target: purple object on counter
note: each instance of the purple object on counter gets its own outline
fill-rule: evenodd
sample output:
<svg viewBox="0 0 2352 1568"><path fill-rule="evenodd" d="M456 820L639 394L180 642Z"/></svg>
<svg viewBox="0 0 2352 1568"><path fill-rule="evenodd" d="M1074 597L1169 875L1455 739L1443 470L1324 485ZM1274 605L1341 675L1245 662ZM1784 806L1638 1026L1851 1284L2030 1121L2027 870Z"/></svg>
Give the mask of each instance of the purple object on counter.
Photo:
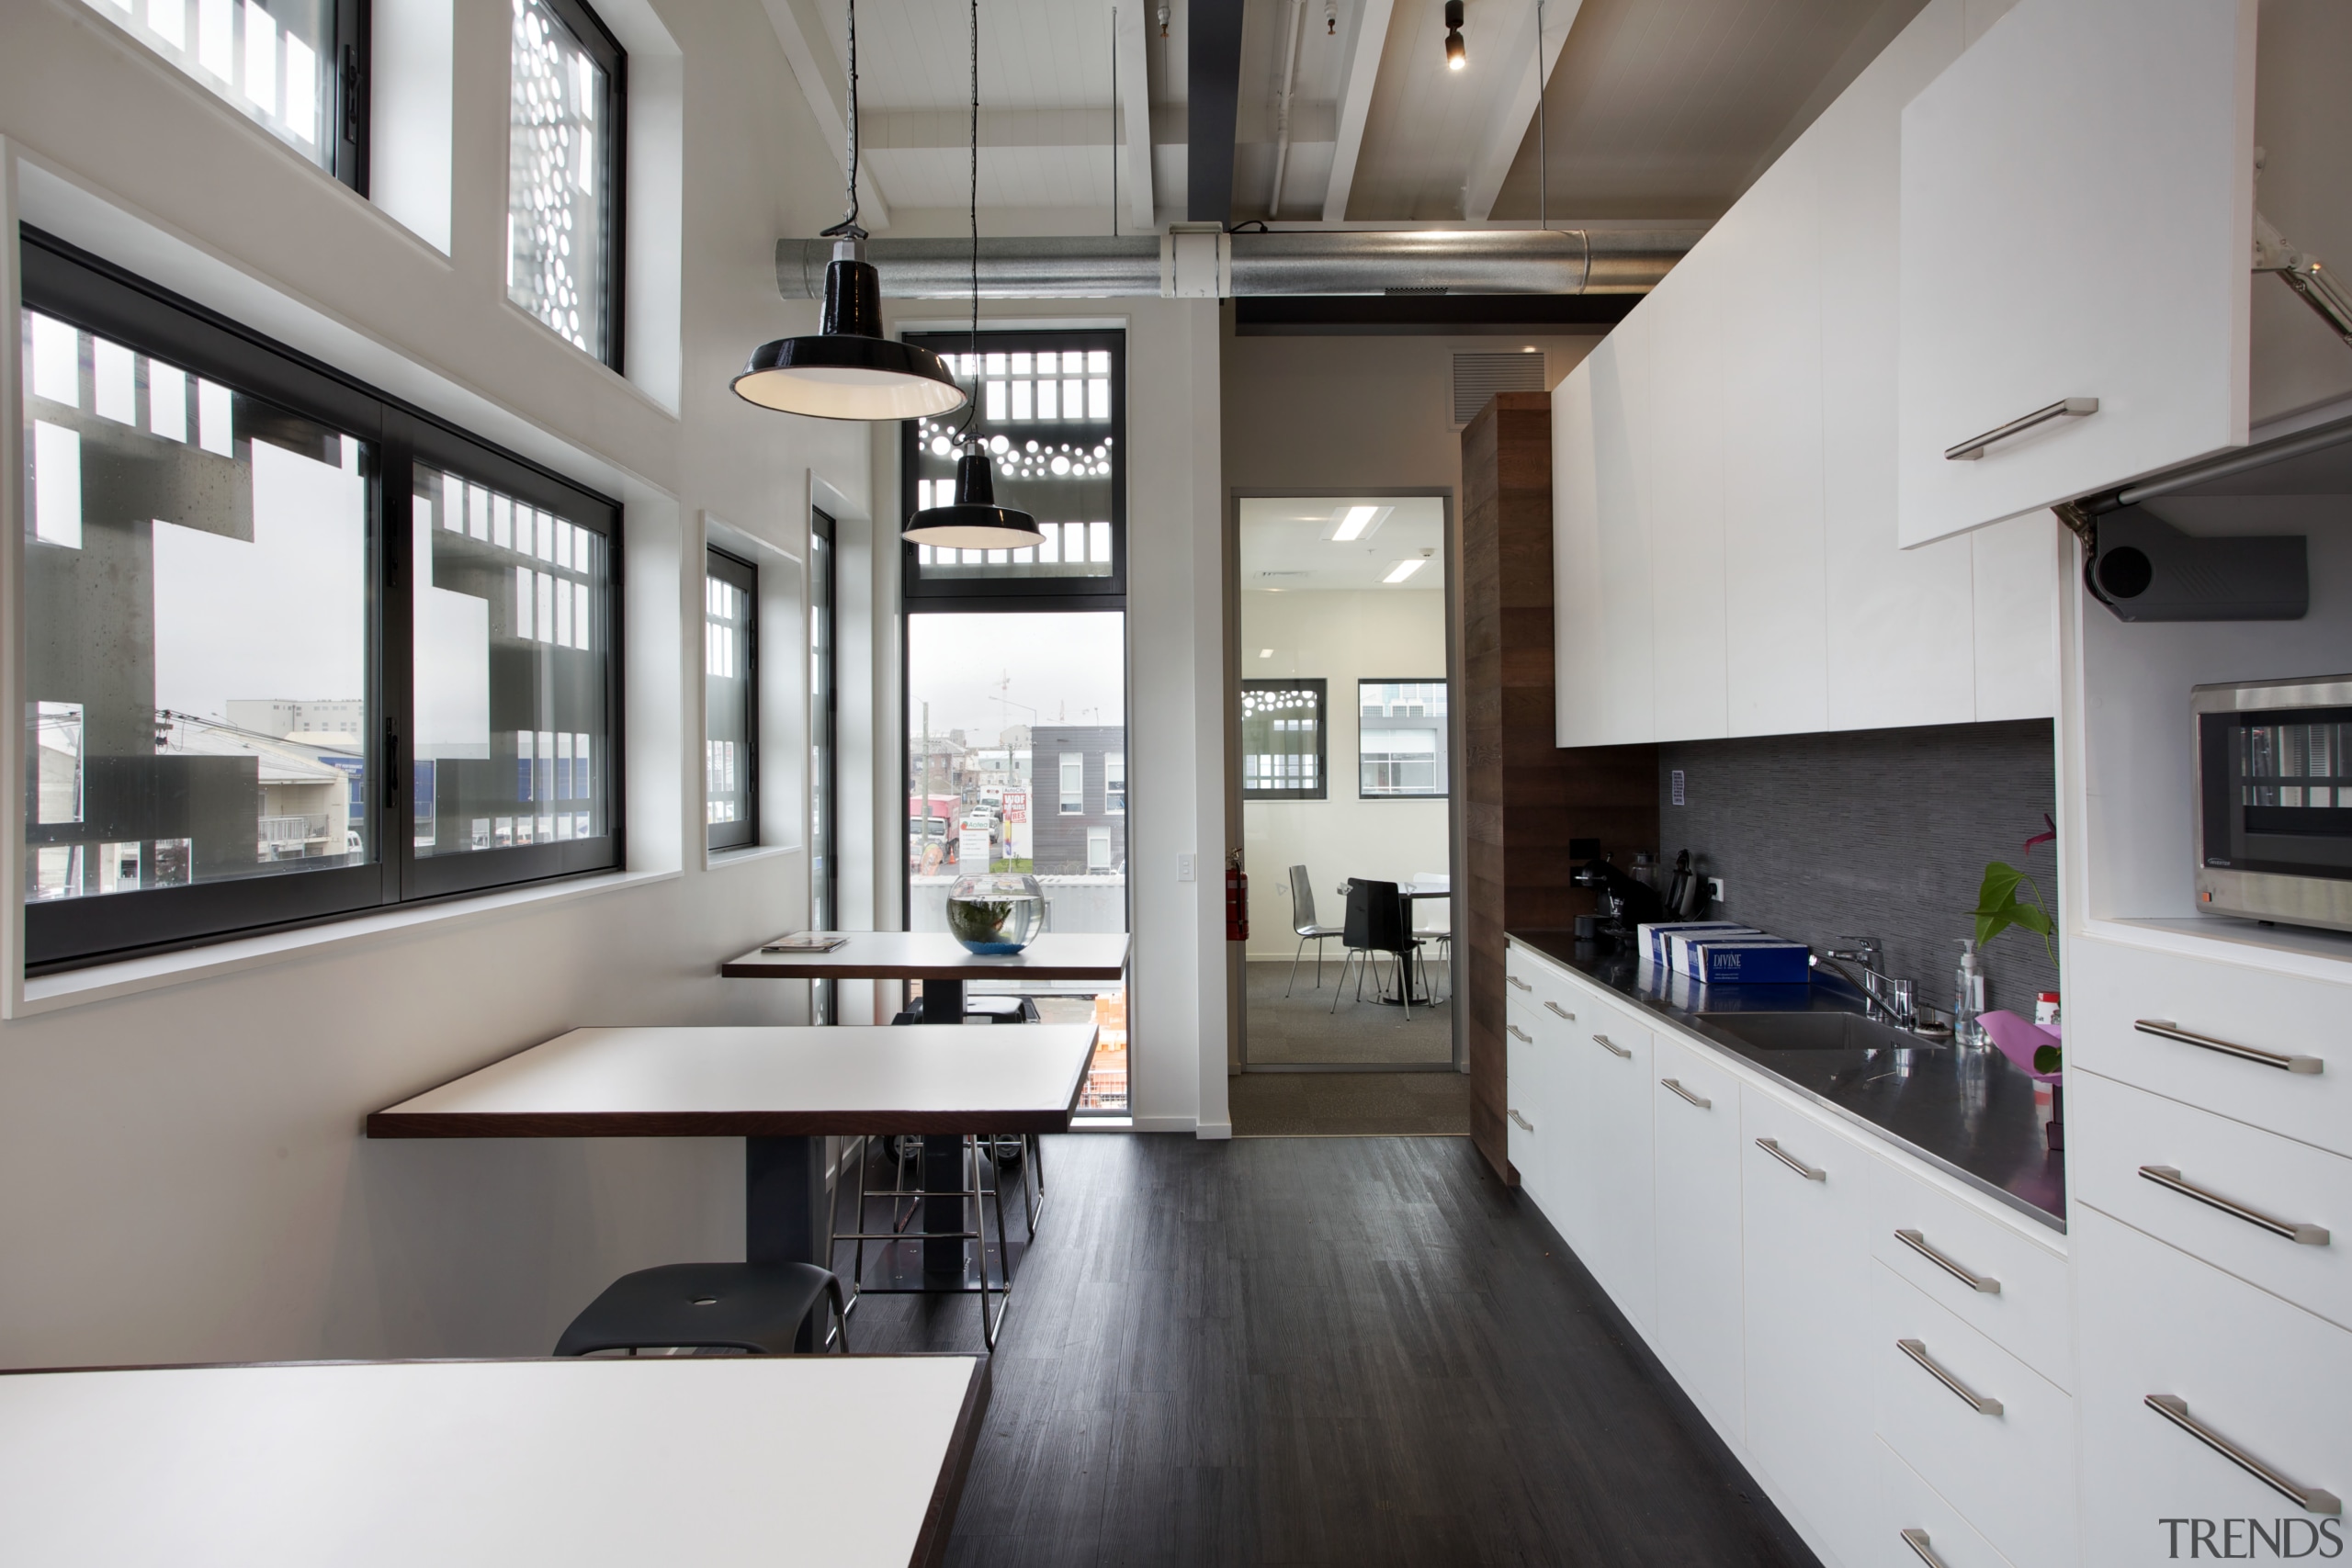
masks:
<svg viewBox="0 0 2352 1568"><path fill-rule="evenodd" d="M2045 1074L2035 1071L2033 1065L2036 1050L2042 1045L2063 1045L2062 1028L2048 1028L2035 1024L2011 1011L2006 1010L1984 1012L1977 1020L1996 1046L2019 1068L2041 1082L2058 1083L2063 1074Z"/></svg>

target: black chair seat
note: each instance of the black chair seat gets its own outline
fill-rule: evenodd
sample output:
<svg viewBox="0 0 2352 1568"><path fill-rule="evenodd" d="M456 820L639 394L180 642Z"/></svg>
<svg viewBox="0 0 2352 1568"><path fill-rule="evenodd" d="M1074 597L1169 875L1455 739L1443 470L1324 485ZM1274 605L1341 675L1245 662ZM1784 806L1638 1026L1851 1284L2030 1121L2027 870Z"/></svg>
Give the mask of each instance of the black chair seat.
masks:
<svg viewBox="0 0 2352 1568"><path fill-rule="evenodd" d="M803 1322L830 1296L843 1351L847 1350L845 1308L839 1280L831 1271L805 1262L674 1264L629 1273L607 1287L565 1330L554 1352L557 1356L582 1356L600 1351L662 1348L735 1349L760 1355L793 1354ZM821 1346L821 1325L812 1326L812 1341Z"/></svg>

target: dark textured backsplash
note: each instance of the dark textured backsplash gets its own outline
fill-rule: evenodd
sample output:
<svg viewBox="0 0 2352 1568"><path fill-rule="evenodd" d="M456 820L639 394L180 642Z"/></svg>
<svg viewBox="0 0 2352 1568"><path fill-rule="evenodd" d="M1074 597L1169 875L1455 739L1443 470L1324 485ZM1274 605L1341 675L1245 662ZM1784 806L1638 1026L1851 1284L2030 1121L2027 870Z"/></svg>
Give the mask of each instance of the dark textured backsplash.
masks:
<svg viewBox="0 0 2352 1568"><path fill-rule="evenodd" d="M2048 720L1668 743L1659 746L1659 828L1662 867L1687 847L1705 874L1724 880L1726 897L1709 918L1733 919L1821 948L1857 934L1879 939L1890 975L1917 980L1922 1000L1949 1007L1962 939L1973 935L1973 913L1984 863L1997 859L2027 870L2057 913L2054 845L2023 846L2054 811L2053 746ZM2057 988L2058 977L2035 934L2014 928L1996 937L1982 959L1989 976L1990 1005L2031 1017L2037 990ZM1674 771L1684 773L1684 806L1673 805Z"/></svg>

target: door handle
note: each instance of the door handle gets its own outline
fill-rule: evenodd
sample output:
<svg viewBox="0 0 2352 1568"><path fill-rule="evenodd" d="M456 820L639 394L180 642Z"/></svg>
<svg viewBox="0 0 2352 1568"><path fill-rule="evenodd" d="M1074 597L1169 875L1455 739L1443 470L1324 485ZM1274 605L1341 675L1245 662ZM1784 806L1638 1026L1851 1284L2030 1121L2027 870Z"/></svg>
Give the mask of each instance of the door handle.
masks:
<svg viewBox="0 0 2352 1568"><path fill-rule="evenodd" d="M1630 1049L1622 1047L1614 1043L1605 1034L1596 1033L1591 1036L1592 1040L1620 1058L1630 1059L1633 1055Z"/></svg>
<svg viewBox="0 0 2352 1568"><path fill-rule="evenodd" d="M1524 1043L1532 1044L1532 1038L1521 1031L1514 1024L1506 1024L1507 1032L1513 1037Z"/></svg>
<svg viewBox="0 0 2352 1568"><path fill-rule="evenodd" d="M2343 1508L2337 1496L2320 1488L2302 1487L2191 1415L2186 1401L2169 1393L2150 1393L2143 1403L2172 1423L2312 1514L2340 1515Z"/></svg>
<svg viewBox="0 0 2352 1568"><path fill-rule="evenodd" d="M1974 1273L1926 1242L1921 1231L1914 1229L1896 1229L1894 1234L1899 1241L1974 1291L1982 1293L1999 1294L2001 1288L1999 1280Z"/></svg>
<svg viewBox="0 0 2352 1568"><path fill-rule="evenodd" d="M1508 1110L1507 1114L1511 1121L1523 1130L1531 1134L1535 1130L1517 1109Z"/></svg>
<svg viewBox="0 0 2352 1568"><path fill-rule="evenodd" d="M1674 1078L1667 1077L1659 1080L1660 1084L1686 1101L1700 1109L1708 1110L1712 1109L1712 1100L1693 1094Z"/></svg>
<svg viewBox="0 0 2352 1568"><path fill-rule="evenodd" d="M2177 1168L2145 1165L2139 1168L2139 1176L2160 1186L2188 1197L2270 1233L2305 1246L2329 1246L2331 1233L2319 1225L2281 1221L2186 1180Z"/></svg>
<svg viewBox="0 0 2352 1568"><path fill-rule="evenodd" d="M1510 985L1523 991L1532 991L1532 987L1515 975L1507 974L1506 978Z"/></svg>
<svg viewBox="0 0 2352 1568"><path fill-rule="evenodd" d="M2318 1075L2324 1071L2324 1060L2315 1056L2271 1052L2185 1031L2168 1020L2136 1020L2133 1028L2138 1032L2300 1075Z"/></svg>
<svg viewBox="0 0 2352 1568"><path fill-rule="evenodd" d="M1757 1146L1808 1180L1826 1181L1826 1171L1810 1166L1783 1150L1775 1139L1760 1137L1755 1140Z"/></svg>
<svg viewBox="0 0 2352 1568"><path fill-rule="evenodd" d="M1900 1538L1928 1568L1948 1568L1943 1560L1931 1549L1928 1531L1916 1528L1905 1528L1900 1531Z"/></svg>
<svg viewBox="0 0 2352 1568"><path fill-rule="evenodd" d="M1947 460L1978 460L1991 446L2059 418L2088 416L2099 411L2099 400L2096 398L2066 398L1946 449Z"/></svg>
<svg viewBox="0 0 2352 1568"><path fill-rule="evenodd" d="M1555 1002L1547 999L1544 1005L1546 1009L1564 1020L1575 1022L1576 1015L1562 1009Z"/></svg>
<svg viewBox="0 0 2352 1568"><path fill-rule="evenodd" d="M1896 1341L1898 1349L1979 1413L1997 1416L2003 1415L2005 1408L1999 1400L1976 1393L1928 1356L1922 1341L1905 1338Z"/></svg>

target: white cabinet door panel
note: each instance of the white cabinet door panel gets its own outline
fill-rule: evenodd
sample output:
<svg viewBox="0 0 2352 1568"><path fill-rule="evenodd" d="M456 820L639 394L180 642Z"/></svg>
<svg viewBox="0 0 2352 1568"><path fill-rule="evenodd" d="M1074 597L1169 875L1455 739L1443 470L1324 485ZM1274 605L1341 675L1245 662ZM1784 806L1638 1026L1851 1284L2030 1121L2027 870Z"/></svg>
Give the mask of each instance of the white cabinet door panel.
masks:
<svg viewBox="0 0 2352 1568"><path fill-rule="evenodd" d="M1649 1031L1624 1021L1588 1018L1566 1029L1561 1055L1577 1100L1566 1110L1579 1141L1571 1161L1578 1191L1570 1201L1579 1213L1578 1254L1625 1315L1647 1332L1654 1319L1654 1255L1650 1100L1652 1039Z"/></svg>
<svg viewBox="0 0 2352 1568"><path fill-rule="evenodd" d="M1826 533L1824 516L1822 320L1824 277L1818 184L1821 152L1818 140L1802 140L1770 168L1708 236L1716 272L1707 280L1719 299L1723 468L1726 480L1723 524L1728 733L1741 735L1816 731L1827 723Z"/></svg>
<svg viewBox="0 0 2352 1568"><path fill-rule="evenodd" d="M1564 379L1553 395L1553 466L1556 744L1562 748L1600 743L1605 731L1604 696L1610 677L1600 575L1600 547L1594 394L1594 360L1610 350L1606 341Z"/></svg>
<svg viewBox="0 0 2352 1568"><path fill-rule="evenodd" d="M1878 1463L1880 1515L1866 1554L1853 1568L1922 1568L1928 1560L1918 1550L1923 1546L1943 1568L2012 1568L2011 1564L1936 1491L1881 1440L1874 1444ZM1916 1547L1908 1536L1917 1537Z"/></svg>
<svg viewBox="0 0 2352 1568"><path fill-rule="evenodd" d="M1556 1099L1553 1082L1553 1063L1557 1043L1547 1043L1523 1006L1515 999L1507 1006L1506 1040L1506 1123L1508 1161L1519 1173L1521 1191L1554 1221L1545 1141Z"/></svg>
<svg viewBox="0 0 2352 1568"><path fill-rule="evenodd" d="M2346 1369L2352 1366L2352 1335L2093 1210L2080 1209L2073 1220L2071 1238L2080 1272L2082 1337L2078 1391L2085 1560L2093 1568L2132 1568L2192 1557L2194 1521L2203 1520L2210 1534L2198 1555L2222 1557L2221 1522L2235 1520L2233 1556L2255 1557L2247 1520L2271 1532L2291 1524L2294 1556L2342 1556L2320 1542L2346 1536L2342 1517L2307 1511L2144 1403L2152 1393L2185 1402L2187 1416L2298 1486L2352 1497L2352 1425L2344 1408Z"/></svg>
<svg viewBox="0 0 2352 1568"><path fill-rule="evenodd" d="M1649 525L1650 386L1648 325L1638 310L1617 326L1585 362L1592 367L1594 468L1598 518L1599 619L1601 629L1600 743L1634 743L1654 739L1652 666L1653 636L1652 572Z"/></svg>
<svg viewBox="0 0 2352 1568"><path fill-rule="evenodd" d="M1905 108L1902 118L1899 457L1901 541L1917 545L2109 486L2246 440L2256 0L2023 0ZM1948 460L1946 450L2066 399L2098 399L2088 417L2053 419L1989 446L1976 461Z"/></svg>
<svg viewBox="0 0 2352 1568"><path fill-rule="evenodd" d="M2060 526L2052 514L2038 512L1970 534L1973 583L1974 716L1977 722L2052 716L2057 710L2057 594L2059 587Z"/></svg>
<svg viewBox="0 0 2352 1568"><path fill-rule="evenodd" d="M1696 1049L1660 1031L1653 1034L1654 1201L1656 1218L1656 1342L1683 1387L1722 1429L1736 1435L1742 1431L1742 1320L1738 1082Z"/></svg>
<svg viewBox="0 0 2352 1568"><path fill-rule="evenodd" d="M1647 509L1652 620L1651 696L1657 740L1719 738L1726 734L1724 401L1723 384L1724 324L1719 309L1725 276L1724 258L1703 246L1684 258L1644 303L1649 351L1647 440L1650 479Z"/></svg>

